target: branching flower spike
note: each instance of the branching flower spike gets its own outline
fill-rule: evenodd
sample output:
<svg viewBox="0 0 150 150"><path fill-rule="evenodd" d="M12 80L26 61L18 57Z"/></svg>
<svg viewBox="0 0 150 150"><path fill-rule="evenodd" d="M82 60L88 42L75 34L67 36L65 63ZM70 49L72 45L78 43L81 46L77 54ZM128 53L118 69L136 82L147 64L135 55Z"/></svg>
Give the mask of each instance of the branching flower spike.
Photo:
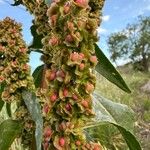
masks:
<svg viewBox="0 0 150 150"><path fill-rule="evenodd" d="M53 1L49 7L47 12L49 27L51 30L49 34L42 40L44 46L43 49L44 54L43 58L47 66L46 77L47 88L46 97L43 106L43 114L45 119L43 139L43 146L45 150L52 150L56 149L61 150L100 150L102 149L100 144L87 141L84 132L83 128L86 124L94 115L92 108L92 99L91 95L94 90L96 80L94 75L92 71L97 63L97 59L95 55L94 44L98 40L97 35L97 28L100 23L100 10L103 5L103 1L74 0L70 1Z"/></svg>
<svg viewBox="0 0 150 150"><path fill-rule="evenodd" d="M30 67L28 64L29 58L27 46L23 40L21 32L21 24L19 24L13 20L8 17L1 21L0 22L0 26L1 30L0 31L0 84L3 83L4 85L4 91L2 92L1 99L7 103L10 103L15 102L17 106L17 109L15 113L15 119L20 120L24 127L24 129L22 133L22 144L29 146L32 140L32 136L34 132L34 124L31 118L22 98L22 92L23 90L27 90L34 91L35 89L33 81L33 79L30 74Z"/></svg>

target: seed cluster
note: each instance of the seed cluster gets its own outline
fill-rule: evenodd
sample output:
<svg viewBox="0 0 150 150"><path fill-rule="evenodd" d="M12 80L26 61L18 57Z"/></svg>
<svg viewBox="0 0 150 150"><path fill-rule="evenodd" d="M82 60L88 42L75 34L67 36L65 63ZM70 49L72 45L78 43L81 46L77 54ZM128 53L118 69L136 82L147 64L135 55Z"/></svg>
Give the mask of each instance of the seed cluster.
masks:
<svg viewBox="0 0 150 150"><path fill-rule="evenodd" d="M0 22L0 73L0 84L3 83L4 85L4 91L2 92L1 99L6 102L9 103L15 101L18 107L15 113L15 119L20 120L22 123L24 127L21 138L22 140L22 144L29 146L29 143L31 143L34 130L34 124L24 103L22 100L22 90L26 89L27 90L33 91L35 88L33 83L33 79L30 74L30 66L28 65L29 57L28 53L27 52L28 50L26 45L22 38L21 30L21 24L19 24L13 20L8 17L1 21Z"/></svg>
<svg viewBox="0 0 150 150"><path fill-rule="evenodd" d="M101 21L100 17L102 8L105 0L54 0L49 7L49 5L45 5L44 0L37 0L33 5L33 1L23 0L23 3L27 8L35 17L34 23L37 27L37 33L43 36L42 42L44 55L43 54L42 59L46 65L46 84L45 89L41 89L37 95L41 97L42 101L42 107L44 120L43 139L43 146L44 150L101 150L102 148L100 144L87 141L83 129L86 124L94 115L92 111L92 100L91 95L95 87L95 77L92 71L97 63L97 59L95 55L94 44L98 39L96 30Z"/></svg>
<svg viewBox="0 0 150 150"><path fill-rule="evenodd" d="M14 0L16 3L19 2L25 6L28 11L32 14L33 14L35 7L37 3L36 0Z"/></svg>
<svg viewBox="0 0 150 150"><path fill-rule="evenodd" d="M43 58L47 58L43 61L47 64L46 78L47 88L44 104L43 102L43 113L45 120L43 136L43 146L45 150L51 150L55 149L62 150L100 150L101 148L100 144L89 142L87 142L84 133L83 128L90 119L94 115L92 111L92 99L91 95L95 87L95 83L96 79L92 71L97 63L97 59L95 55L94 44L98 40L97 35L96 29L100 23L99 15L104 1L90 1L90 3L86 0L54 0L48 8L47 12L49 27L51 31L42 41L44 46L43 49L44 54Z"/></svg>
<svg viewBox="0 0 150 150"><path fill-rule="evenodd" d="M21 25L19 24L7 17L2 21L0 21L0 70L0 83L4 82L5 85L4 90L2 93L2 99L6 102L11 102L15 100L20 100L21 98L21 92L22 88L26 88L30 90L34 89L32 76L31 78L30 73L30 68L28 64L29 58L29 57L27 53L27 48L22 38L21 31Z"/></svg>
<svg viewBox="0 0 150 150"><path fill-rule="evenodd" d="M28 11L33 15L34 15L35 19L34 17L33 23L36 27L37 28L36 30L38 34L44 37L45 36L49 33L47 32L50 32L51 28L50 30L48 23L48 18L46 14L48 7L45 3L45 0L20 0L20 3L25 6ZM19 0L13 0L16 2Z"/></svg>
<svg viewBox="0 0 150 150"><path fill-rule="evenodd" d="M38 34L44 37L51 31L51 29L48 24L48 18L46 14L48 7L45 3L45 1L43 0L41 0L37 2L36 5L36 9L34 6L34 11L33 13L35 17L34 22L34 23L37 27L37 30L36 30Z"/></svg>

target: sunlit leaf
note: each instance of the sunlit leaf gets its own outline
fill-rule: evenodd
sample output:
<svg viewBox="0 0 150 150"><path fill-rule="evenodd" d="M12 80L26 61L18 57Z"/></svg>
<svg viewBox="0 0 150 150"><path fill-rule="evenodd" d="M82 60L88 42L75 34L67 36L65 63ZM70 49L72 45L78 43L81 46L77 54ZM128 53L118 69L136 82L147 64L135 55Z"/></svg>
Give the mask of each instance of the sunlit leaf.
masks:
<svg viewBox="0 0 150 150"><path fill-rule="evenodd" d="M131 131L132 133L134 126L134 114L133 110L126 105L114 102L103 97L99 94L100 93L95 92L93 94L93 108L95 113L96 111L96 115L95 120L96 122L107 121L118 124L122 126L126 129Z"/></svg>
<svg viewBox="0 0 150 150"><path fill-rule="evenodd" d="M100 48L95 44L95 49L96 55L98 59L98 63L96 67L96 71L99 73L111 82L113 83L126 92L130 93L131 92L130 90L123 79L119 73L115 68L104 54Z"/></svg>
<svg viewBox="0 0 150 150"><path fill-rule="evenodd" d="M108 100L105 98L96 93L94 93L93 96L93 106L95 114L95 119L94 117L93 122L90 122L85 128L91 129L97 127L95 128L99 128L103 125L104 127L105 123L107 128L107 125L111 124L113 125L119 130L127 144L130 149L131 150L141 150L141 147L139 143L136 139L133 133L134 117L133 112L130 108L125 105L113 102L110 100ZM104 136L109 136L108 134Z"/></svg>

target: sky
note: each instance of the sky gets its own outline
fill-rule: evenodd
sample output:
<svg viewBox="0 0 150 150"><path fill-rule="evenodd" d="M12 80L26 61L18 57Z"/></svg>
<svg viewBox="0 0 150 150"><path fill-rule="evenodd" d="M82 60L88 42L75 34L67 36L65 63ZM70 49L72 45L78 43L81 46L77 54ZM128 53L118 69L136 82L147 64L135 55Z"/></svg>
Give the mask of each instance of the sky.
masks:
<svg viewBox="0 0 150 150"><path fill-rule="evenodd" d="M127 24L131 24L137 21L137 17L141 15L146 16L150 16L150 0L106 0L105 3L103 10L103 20L101 26L98 30L100 35L100 42L99 44L101 48L109 59L110 55L108 50L107 43L108 36L112 33L120 31L125 28L126 28ZM116 63L119 65L126 63L125 60L120 60Z"/></svg>
<svg viewBox="0 0 150 150"><path fill-rule="evenodd" d="M125 28L127 24L132 23L134 23L139 15L150 16L150 0L106 0L103 9L103 14L101 27L98 28L98 32L100 37L100 42L99 40L98 44L109 59L110 55L108 51L107 42L108 36L112 33L119 31ZM10 5L14 1L12 0L0 0L0 20L1 20L7 16L11 17L17 21L22 23L23 27L23 36L28 45L32 41L32 37L29 30L32 23L33 16L32 16L26 11L24 7L20 6L14 7ZM38 54L32 54L30 59L30 63L33 69L41 63L39 59L40 55ZM120 60L118 63L121 64L124 62Z"/></svg>

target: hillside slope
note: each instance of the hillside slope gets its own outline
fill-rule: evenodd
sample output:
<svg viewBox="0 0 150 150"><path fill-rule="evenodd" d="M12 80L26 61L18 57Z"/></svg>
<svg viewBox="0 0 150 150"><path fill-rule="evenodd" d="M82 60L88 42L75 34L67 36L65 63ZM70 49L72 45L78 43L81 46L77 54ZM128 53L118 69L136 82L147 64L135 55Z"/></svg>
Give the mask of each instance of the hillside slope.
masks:
<svg viewBox="0 0 150 150"><path fill-rule="evenodd" d="M149 144L150 138L150 93L146 92L143 92L142 88L143 86L144 85L150 81L150 73L147 73L147 74L139 72L133 71L131 66L127 66L127 65L123 67L119 67L118 69L120 73L126 82L129 86L132 92L131 94L126 93L108 81L100 75L97 74L97 83L96 90L102 94L104 96L117 102L123 103L128 105L129 106L135 111L136 117L135 130L140 142L141 142L143 149L144 150L150 150L150 142Z"/></svg>

